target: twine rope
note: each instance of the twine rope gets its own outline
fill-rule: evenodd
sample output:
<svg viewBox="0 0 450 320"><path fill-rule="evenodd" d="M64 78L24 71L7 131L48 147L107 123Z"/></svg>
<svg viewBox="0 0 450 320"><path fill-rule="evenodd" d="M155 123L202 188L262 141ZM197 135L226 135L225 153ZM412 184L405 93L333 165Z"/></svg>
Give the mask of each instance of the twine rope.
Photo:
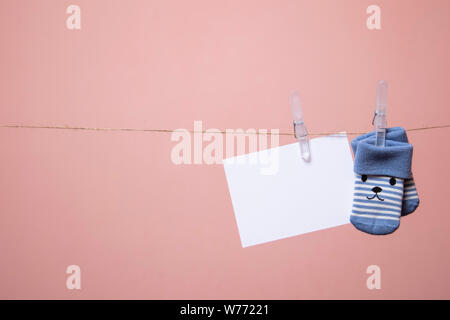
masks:
<svg viewBox="0 0 450 320"><path fill-rule="evenodd" d="M142 132L163 133L184 132L188 132L193 134L198 133L216 133L225 134L228 132L224 130L206 130L198 131L194 130L176 129L129 128L89 127L65 125L64 126L58 125L0 125L0 128L27 129L42 129L65 130L88 131L108 131L131 132ZM253 134L261 134L285 136L294 136L294 133L280 132L277 133L268 131L264 133L258 132L249 132L243 131L241 132L233 130L232 134L242 134L246 135ZM405 129L409 132L429 130L450 128L450 124L427 126ZM309 132L308 135L313 136L336 135L343 134L342 130L338 132ZM367 132L344 132L349 135L357 135L364 134Z"/></svg>

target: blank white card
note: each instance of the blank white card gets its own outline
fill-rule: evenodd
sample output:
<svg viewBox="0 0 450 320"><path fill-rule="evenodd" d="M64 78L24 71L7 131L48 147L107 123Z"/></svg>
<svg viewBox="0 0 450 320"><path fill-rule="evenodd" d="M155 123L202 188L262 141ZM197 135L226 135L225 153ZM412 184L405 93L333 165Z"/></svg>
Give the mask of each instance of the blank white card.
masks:
<svg viewBox="0 0 450 320"><path fill-rule="evenodd" d="M244 247L342 225L348 223L351 210L354 178L353 169L353 162L346 134L336 135L310 139L311 161L306 163L301 157L298 143L291 144L263 151L230 158L223 160L224 167L242 245Z"/></svg>

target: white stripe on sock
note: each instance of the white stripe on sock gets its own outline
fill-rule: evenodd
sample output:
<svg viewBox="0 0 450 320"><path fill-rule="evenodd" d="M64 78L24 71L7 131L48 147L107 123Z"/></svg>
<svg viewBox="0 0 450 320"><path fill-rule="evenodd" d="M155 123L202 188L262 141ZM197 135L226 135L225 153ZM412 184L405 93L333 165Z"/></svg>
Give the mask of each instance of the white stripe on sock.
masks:
<svg viewBox="0 0 450 320"><path fill-rule="evenodd" d="M402 210L399 207L387 204L384 203L385 201L383 203L381 206L379 203L363 202L359 202L355 201L354 204L356 205L360 205L372 207L377 208L383 208L397 210ZM354 199L358 199L358 197L354 197ZM368 199L364 199L362 200L366 200Z"/></svg>
<svg viewBox="0 0 450 320"><path fill-rule="evenodd" d="M402 198L397 199L399 200L384 199L383 203L390 204L401 204L402 200ZM367 196L356 196L355 194L354 199L369 200L365 197ZM372 195L368 194L366 195L370 196ZM360 190L355 190L358 191Z"/></svg>
<svg viewBox="0 0 450 320"><path fill-rule="evenodd" d="M398 208L397 207L398 212L386 211L381 210L384 209L383 208L382 206L378 206L378 207L380 210L377 210L377 208L370 209L366 208L362 208L354 207L352 208L357 211L362 211L372 213L388 214L400 216L400 211L402 211Z"/></svg>
<svg viewBox="0 0 450 320"><path fill-rule="evenodd" d="M381 219L396 220L396 221L400 219L399 218L384 216L369 215L365 214L356 214L352 213L351 215L359 217L373 218L377 219Z"/></svg>

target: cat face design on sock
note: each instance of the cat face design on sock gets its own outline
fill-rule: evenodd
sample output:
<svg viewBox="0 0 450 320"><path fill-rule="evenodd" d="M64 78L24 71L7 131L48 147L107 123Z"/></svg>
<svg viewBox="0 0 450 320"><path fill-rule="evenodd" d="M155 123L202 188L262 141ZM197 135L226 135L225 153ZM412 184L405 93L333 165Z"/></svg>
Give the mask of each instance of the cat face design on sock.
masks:
<svg viewBox="0 0 450 320"><path fill-rule="evenodd" d="M386 234L391 233L397 229L400 223L400 219L402 207L404 188L404 180L400 178L390 176L370 175L364 175L355 174L355 181L352 211L350 218L350 222L359 230L372 234Z"/></svg>
<svg viewBox="0 0 450 320"><path fill-rule="evenodd" d="M387 176L379 176L357 175L357 182L359 186L363 188L367 200L376 201L380 201L382 202L386 200L386 197L390 198L393 194L393 193L403 188L403 179Z"/></svg>

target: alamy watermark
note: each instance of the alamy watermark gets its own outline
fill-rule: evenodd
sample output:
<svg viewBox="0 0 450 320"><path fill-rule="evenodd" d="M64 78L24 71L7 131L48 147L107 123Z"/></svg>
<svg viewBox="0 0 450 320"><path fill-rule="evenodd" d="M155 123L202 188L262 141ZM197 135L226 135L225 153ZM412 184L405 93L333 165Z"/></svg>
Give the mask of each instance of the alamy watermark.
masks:
<svg viewBox="0 0 450 320"><path fill-rule="evenodd" d="M380 289L381 289L381 268L377 265L371 265L367 267L366 272L366 273L371 275L367 278L366 285L369 290Z"/></svg>
<svg viewBox="0 0 450 320"><path fill-rule="evenodd" d="M81 8L77 5L69 5L66 9L66 13L71 15L66 19L66 25L67 29L72 30L80 30L81 28Z"/></svg>
<svg viewBox="0 0 450 320"><path fill-rule="evenodd" d="M247 164L260 166L260 173L264 175L273 175L277 173L279 168L279 129L247 129L226 129L224 132L217 129L210 129L204 130L202 121L194 121L194 130L180 129L174 130L171 135L171 141L179 142L171 149L171 159L173 163L177 165L184 164L222 164L225 157L227 164Z"/></svg>
<svg viewBox="0 0 450 320"><path fill-rule="evenodd" d="M81 288L81 268L77 265L69 265L66 269L66 274L70 274L69 275L66 280L66 288L70 290L80 290Z"/></svg>
<svg viewBox="0 0 450 320"><path fill-rule="evenodd" d="M369 30L381 30L381 10L379 6L377 5L371 5L367 7L366 12L366 13L371 15L366 19L366 25Z"/></svg>

